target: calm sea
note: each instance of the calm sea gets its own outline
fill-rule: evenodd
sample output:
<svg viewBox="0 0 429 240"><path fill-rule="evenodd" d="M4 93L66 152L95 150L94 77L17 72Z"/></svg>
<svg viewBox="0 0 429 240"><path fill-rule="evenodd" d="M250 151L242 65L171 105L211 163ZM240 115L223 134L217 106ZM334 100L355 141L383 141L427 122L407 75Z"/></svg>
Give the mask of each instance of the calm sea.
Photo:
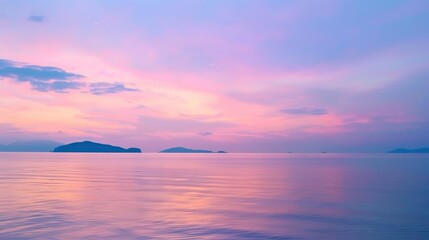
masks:
<svg viewBox="0 0 429 240"><path fill-rule="evenodd" d="M218 154L102 154L48 153L0 153L0 239L62 239L117 239L121 240L134 239L339 239L429 239L429 154Z"/></svg>

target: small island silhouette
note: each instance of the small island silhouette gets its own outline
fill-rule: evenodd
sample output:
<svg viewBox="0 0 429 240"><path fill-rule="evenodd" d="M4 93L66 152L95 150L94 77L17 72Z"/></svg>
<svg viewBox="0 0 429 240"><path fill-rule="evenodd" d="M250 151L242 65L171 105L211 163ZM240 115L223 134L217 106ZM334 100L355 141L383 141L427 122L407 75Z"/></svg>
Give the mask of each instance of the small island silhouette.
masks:
<svg viewBox="0 0 429 240"><path fill-rule="evenodd" d="M114 146L106 144L92 142L90 141L86 141L82 142L77 142L64 145L57 147L52 151L55 152L85 152L112 153L142 153L141 149L137 148L130 148L126 149L118 146Z"/></svg>
<svg viewBox="0 0 429 240"><path fill-rule="evenodd" d="M429 148L410 149L400 148L396 149L395 149L388 152L389 153L429 153Z"/></svg>
<svg viewBox="0 0 429 240"><path fill-rule="evenodd" d="M183 147L175 147L171 148L160 151L160 153L227 153L224 151L218 151L216 152L208 150L199 150L191 149Z"/></svg>

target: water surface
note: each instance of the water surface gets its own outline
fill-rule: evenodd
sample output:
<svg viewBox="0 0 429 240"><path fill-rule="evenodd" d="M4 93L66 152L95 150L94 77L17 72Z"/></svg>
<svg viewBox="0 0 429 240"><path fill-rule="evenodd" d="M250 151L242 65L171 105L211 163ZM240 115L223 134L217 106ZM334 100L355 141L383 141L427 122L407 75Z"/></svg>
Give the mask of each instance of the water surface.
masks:
<svg viewBox="0 0 429 240"><path fill-rule="evenodd" d="M215 239L423 239L429 239L429 155L396 154L139 154L24 153L0 153L0 239Z"/></svg>

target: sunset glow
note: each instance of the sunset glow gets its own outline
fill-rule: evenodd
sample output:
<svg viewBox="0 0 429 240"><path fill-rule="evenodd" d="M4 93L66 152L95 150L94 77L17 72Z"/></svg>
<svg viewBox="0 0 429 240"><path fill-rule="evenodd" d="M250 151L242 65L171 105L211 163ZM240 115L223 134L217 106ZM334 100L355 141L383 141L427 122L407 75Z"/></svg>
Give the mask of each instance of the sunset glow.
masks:
<svg viewBox="0 0 429 240"><path fill-rule="evenodd" d="M119 1L42 1L0 1L0 143L32 139L47 139L65 143L74 141L89 140L125 146L135 146L151 152L175 146L184 146L203 149L221 149L233 152L336 152L385 151L397 147L418 148L428 143L429 129L428 91L429 87L429 1L252 1L127 1L126 5Z"/></svg>

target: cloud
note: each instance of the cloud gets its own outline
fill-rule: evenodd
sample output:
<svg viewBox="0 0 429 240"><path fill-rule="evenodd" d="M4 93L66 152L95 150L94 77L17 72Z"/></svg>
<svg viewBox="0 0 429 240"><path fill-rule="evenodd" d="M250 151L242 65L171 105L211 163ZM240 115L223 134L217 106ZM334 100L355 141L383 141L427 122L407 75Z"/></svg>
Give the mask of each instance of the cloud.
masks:
<svg viewBox="0 0 429 240"><path fill-rule="evenodd" d="M30 81L34 80L39 81L62 80L71 80L79 78L83 78L84 76L78 74L72 73L67 72L59 68L53 67L30 65L15 62L7 60L0 59L0 76L5 77L13 78L19 81Z"/></svg>
<svg viewBox="0 0 429 240"><path fill-rule="evenodd" d="M326 110L325 109L315 108L314 109L308 108L293 108L289 109L283 109L280 111L287 114L296 115L323 115L327 114Z"/></svg>
<svg viewBox="0 0 429 240"><path fill-rule="evenodd" d="M32 22L41 23L45 21L46 19L46 17L41 15L32 15L28 17L27 20Z"/></svg>
<svg viewBox="0 0 429 240"><path fill-rule="evenodd" d="M85 84L81 82L65 81L53 81L48 83L44 82L36 82L32 83L33 89L44 92L53 91L61 93L66 93L68 89L79 89L85 86Z"/></svg>
<svg viewBox="0 0 429 240"><path fill-rule="evenodd" d="M116 82L117 83L101 82L96 82L98 83L93 83L89 85L90 89L90 92L95 95L114 94L114 93L130 91L132 92L134 91L138 91L138 89L132 88L128 88L124 86L124 83Z"/></svg>
<svg viewBox="0 0 429 240"><path fill-rule="evenodd" d="M0 78L6 78L14 80L20 82L27 82L31 85L34 90L45 92L49 91L60 92L67 92L68 89L77 89L85 86L85 84L75 80L83 78L85 77L83 75L67 72L59 68L54 67L44 66L31 65L0 59Z"/></svg>
<svg viewBox="0 0 429 240"><path fill-rule="evenodd" d="M198 134L202 136L209 136L214 134L211 132L199 132Z"/></svg>
<svg viewBox="0 0 429 240"><path fill-rule="evenodd" d="M60 93L66 93L70 90L81 89L89 89L89 93L96 95L112 94L127 91L138 91L138 89L130 88L125 87L124 83L117 82L113 83L105 82L98 82L89 84L89 85L78 80L85 78L85 76L79 74L68 72L62 69L56 67L32 65L12 61L3 59L0 59L0 79L5 78L14 80L18 82L27 82L31 85L33 90L44 92L48 92L50 91Z"/></svg>

